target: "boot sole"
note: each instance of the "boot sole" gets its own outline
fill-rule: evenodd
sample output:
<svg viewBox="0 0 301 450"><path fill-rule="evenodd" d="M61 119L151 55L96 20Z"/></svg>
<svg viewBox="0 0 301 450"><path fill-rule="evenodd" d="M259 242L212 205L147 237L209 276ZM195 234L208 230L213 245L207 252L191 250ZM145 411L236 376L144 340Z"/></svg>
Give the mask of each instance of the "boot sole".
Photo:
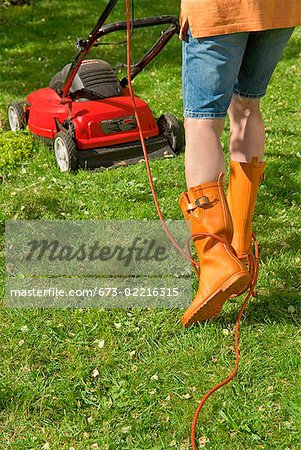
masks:
<svg viewBox="0 0 301 450"><path fill-rule="evenodd" d="M243 291L248 285L250 281L250 277L248 273L243 271L237 273L229 278L218 290L205 300L206 301L196 305L192 308L187 310L182 318L182 322L185 327L189 326L197 322L202 322L216 316L221 310L225 302L233 295Z"/></svg>

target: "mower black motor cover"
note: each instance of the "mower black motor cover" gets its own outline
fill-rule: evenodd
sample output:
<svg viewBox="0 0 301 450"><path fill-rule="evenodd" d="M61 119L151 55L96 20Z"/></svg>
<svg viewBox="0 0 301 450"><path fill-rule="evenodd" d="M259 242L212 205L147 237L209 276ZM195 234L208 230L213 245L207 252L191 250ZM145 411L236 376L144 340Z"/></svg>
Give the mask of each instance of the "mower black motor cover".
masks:
<svg viewBox="0 0 301 450"><path fill-rule="evenodd" d="M123 95L122 88L120 83L111 65L105 61L98 59L88 60L83 61L75 77L71 86L70 91L75 99L79 101L86 101L97 100L105 98L114 97ZM61 91L71 66L71 64L67 64L64 68L53 77L49 85L49 87L59 92Z"/></svg>

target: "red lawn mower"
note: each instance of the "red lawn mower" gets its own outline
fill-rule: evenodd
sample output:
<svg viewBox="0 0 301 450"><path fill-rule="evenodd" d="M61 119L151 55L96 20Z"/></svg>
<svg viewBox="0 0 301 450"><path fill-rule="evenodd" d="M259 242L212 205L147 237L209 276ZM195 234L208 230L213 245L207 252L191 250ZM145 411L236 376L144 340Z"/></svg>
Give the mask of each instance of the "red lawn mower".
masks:
<svg viewBox="0 0 301 450"><path fill-rule="evenodd" d="M133 106L128 87L128 80L126 76L119 80L114 69L108 62L98 59L85 59L91 49L104 44L98 41L104 36L113 32L126 29L126 20L103 25L118 0L110 0L91 33L86 40L77 38L78 53L73 62L67 65L53 77L48 87L32 92L24 102L11 103L8 108L8 120L11 131L24 130L27 125L32 133L42 138L53 147L59 169L63 172L73 171L80 167L92 169L102 167L114 167L131 164L144 158ZM135 95L135 100L141 122L144 139L145 138L150 159L178 154L183 147L183 127L173 114L164 114L156 121L147 103ZM156 42L140 60L130 68L132 79L146 67L180 29L177 16L160 16L131 20L132 33L133 29L165 24L171 25L160 36Z"/></svg>

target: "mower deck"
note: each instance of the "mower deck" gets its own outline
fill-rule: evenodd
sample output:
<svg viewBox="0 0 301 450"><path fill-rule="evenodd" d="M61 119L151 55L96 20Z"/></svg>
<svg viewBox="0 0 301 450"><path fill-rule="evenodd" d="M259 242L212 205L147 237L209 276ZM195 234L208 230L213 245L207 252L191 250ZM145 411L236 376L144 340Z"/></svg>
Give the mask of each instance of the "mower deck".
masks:
<svg viewBox="0 0 301 450"><path fill-rule="evenodd" d="M106 147L97 148L86 150L81 150L78 154L78 162L80 167L87 169L92 169L115 168L129 165L144 161L144 157L140 140L134 142ZM148 155L150 160L161 158L175 157L176 155L169 145L167 140L162 136L156 136L145 140L148 151Z"/></svg>

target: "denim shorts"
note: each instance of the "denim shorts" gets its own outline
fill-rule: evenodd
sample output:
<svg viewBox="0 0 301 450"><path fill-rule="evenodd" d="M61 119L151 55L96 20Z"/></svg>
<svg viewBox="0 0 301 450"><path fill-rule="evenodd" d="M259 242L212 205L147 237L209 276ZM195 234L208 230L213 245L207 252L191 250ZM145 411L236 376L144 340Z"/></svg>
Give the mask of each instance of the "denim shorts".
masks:
<svg viewBox="0 0 301 450"><path fill-rule="evenodd" d="M184 106L184 116L195 118L225 118L233 94L249 98L260 98L264 96L271 77L287 43L294 29L290 28L275 29L257 32L244 32L201 38L193 38L188 26L186 38L182 44L182 82Z"/></svg>

